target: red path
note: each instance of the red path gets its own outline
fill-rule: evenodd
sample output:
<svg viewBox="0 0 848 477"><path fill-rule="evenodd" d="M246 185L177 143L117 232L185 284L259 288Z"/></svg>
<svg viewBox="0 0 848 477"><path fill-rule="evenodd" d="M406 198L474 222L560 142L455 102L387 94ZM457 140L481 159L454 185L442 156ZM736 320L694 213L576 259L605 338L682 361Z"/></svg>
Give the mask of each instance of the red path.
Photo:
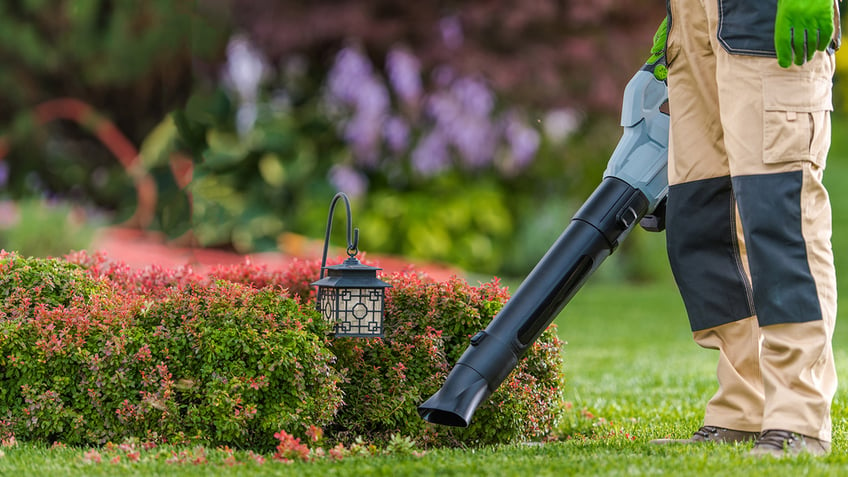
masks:
<svg viewBox="0 0 848 477"><path fill-rule="evenodd" d="M202 273L218 265L233 265L243 263L247 257L255 264L265 265L270 269L284 269L295 259L306 260L321 260L321 243L298 247L297 254L288 254L273 252L244 255L222 250L176 246L169 244L158 235L136 229L124 228L107 228L100 231L90 249L105 253L111 259L123 262L132 268L137 269L156 264L169 269L189 264L196 271ZM435 280L440 281L446 280L454 275L462 276L461 270L443 265L424 263L416 263L396 257L366 254L369 264L383 268L383 273L391 273L412 269L422 271Z"/></svg>

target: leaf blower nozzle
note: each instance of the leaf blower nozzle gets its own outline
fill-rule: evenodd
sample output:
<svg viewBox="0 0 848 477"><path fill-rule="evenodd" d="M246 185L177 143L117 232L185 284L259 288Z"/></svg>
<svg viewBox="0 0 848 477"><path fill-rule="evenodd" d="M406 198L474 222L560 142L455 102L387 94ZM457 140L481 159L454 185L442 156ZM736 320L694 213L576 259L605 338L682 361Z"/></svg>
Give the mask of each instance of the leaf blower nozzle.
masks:
<svg viewBox="0 0 848 477"><path fill-rule="evenodd" d="M668 115L659 111L667 96L665 84L656 79L652 72L643 69L631 80L626 89L622 121L625 131L608 165L604 179L574 216L568 226L527 277L512 297L486 328L473 336L469 345L449 374L441 389L418 407L419 415L429 423L467 428L477 407L487 399L509 375L525 352L544 331L603 261L647 214L658 212L667 192L667 159Z"/></svg>
<svg viewBox="0 0 848 477"><path fill-rule="evenodd" d="M476 408L492 394L518 362L519 351L496 336L490 335L487 331L479 332L472 337L470 345L450 373L442 388L418 408L419 415L428 422L456 427L467 427Z"/></svg>
<svg viewBox="0 0 848 477"><path fill-rule="evenodd" d="M440 390L431 397L424 403L419 406L418 411L421 417L427 422L454 427L468 427L471 421L472 416L477 407L491 394L488 383L484 377L468 366L457 364Z"/></svg>

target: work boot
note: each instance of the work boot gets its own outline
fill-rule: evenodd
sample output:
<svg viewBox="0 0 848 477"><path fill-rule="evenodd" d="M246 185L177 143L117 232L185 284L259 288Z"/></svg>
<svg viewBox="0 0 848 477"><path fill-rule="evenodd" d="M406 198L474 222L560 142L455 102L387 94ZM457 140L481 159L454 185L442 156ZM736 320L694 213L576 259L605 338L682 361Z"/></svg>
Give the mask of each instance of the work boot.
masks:
<svg viewBox="0 0 848 477"><path fill-rule="evenodd" d="M777 457L790 456L798 455L802 453L808 453L817 456L821 456L826 455L830 452L831 446L830 442L820 440L815 438L784 430L767 430L762 432L750 454L754 456L764 456L769 455Z"/></svg>
<svg viewBox="0 0 848 477"><path fill-rule="evenodd" d="M714 442L719 443L734 443L754 441L758 437L759 433L755 432L742 431L719 427L711 426L703 426L695 432L691 438L687 439L658 439L650 441L651 444L688 444Z"/></svg>

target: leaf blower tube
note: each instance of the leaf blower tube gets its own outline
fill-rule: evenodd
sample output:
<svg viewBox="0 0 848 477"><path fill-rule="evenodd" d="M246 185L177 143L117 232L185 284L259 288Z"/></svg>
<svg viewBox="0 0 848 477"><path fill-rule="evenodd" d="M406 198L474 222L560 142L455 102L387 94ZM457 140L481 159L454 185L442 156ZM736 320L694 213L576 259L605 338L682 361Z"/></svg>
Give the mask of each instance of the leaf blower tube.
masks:
<svg viewBox="0 0 848 477"><path fill-rule="evenodd" d="M477 407L494 392L514 368L525 352L550 324L595 270L616 248L639 221L648 229L662 230L662 213L667 192L667 150L669 119L660 109L667 99L666 84L653 75L654 64L643 67L630 81L625 89L621 123L624 133L609 162L601 183L573 217L569 225L527 277L516 292L485 329L472 336L469 346L449 374L441 389L417 408L421 417L430 423L467 428Z"/></svg>

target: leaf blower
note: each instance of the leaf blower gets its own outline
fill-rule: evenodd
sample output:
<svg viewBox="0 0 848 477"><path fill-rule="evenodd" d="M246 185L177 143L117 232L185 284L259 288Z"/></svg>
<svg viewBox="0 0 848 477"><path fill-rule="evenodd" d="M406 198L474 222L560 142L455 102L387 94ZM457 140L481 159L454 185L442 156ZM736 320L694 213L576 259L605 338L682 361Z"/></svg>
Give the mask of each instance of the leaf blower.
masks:
<svg viewBox="0 0 848 477"><path fill-rule="evenodd" d="M493 393L514 368L525 352L550 324L591 275L638 223L648 230L659 231L664 229L664 204L668 189L667 174L667 154L669 115L660 109L667 100L667 85L655 76L654 71L660 62L643 66L625 87L621 119L623 134L605 170L603 180L573 217L569 225L534 268L511 298L485 329L471 337L469 346L451 371L440 390L417 408L420 416L430 423L467 428L477 407Z"/></svg>

